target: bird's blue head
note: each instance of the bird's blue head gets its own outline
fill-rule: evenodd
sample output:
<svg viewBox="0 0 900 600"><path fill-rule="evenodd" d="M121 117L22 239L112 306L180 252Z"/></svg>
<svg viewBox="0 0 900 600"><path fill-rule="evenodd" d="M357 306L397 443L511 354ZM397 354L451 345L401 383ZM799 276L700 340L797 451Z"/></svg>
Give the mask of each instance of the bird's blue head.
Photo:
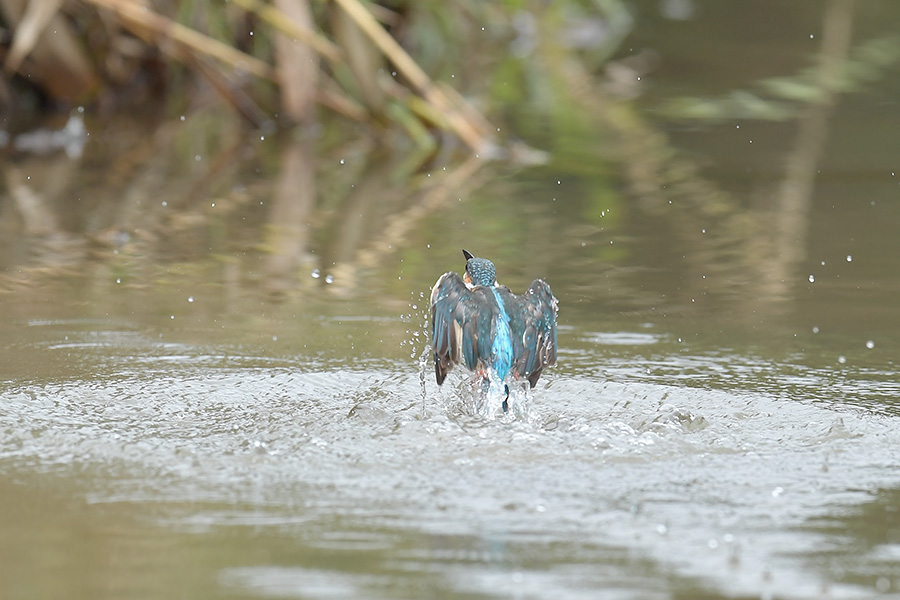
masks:
<svg viewBox="0 0 900 600"><path fill-rule="evenodd" d="M494 264L489 260L475 257L471 253L464 249L463 254L467 260L464 278L465 283L470 287L479 286L486 286L491 287L496 284L496 270Z"/></svg>

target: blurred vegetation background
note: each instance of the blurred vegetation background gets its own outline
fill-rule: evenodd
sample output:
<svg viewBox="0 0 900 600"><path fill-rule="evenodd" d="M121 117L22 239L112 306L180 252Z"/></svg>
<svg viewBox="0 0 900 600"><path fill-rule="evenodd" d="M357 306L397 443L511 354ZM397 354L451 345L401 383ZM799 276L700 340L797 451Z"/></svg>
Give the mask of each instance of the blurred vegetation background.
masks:
<svg viewBox="0 0 900 600"><path fill-rule="evenodd" d="M85 105L104 115L120 110L183 112L214 95L238 119L263 130L321 122L320 109L383 135L385 130L399 130L416 147L433 149L446 133L484 156L508 155L509 148L497 143L497 131L483 115L512 98L532 97L534 106L549 106L556 86L545 85L547 79L560 77L560 65L574 59L587 70L600 69L630 29L631 19L619 0L553 2L481 2L474 0L369 3L358 0L233 0L226 2L203 0L0 0L0 50L4 72L0 93L4 130L13 134L32 123L38 112ZM503 81L500 88L490 89L493 82ZM495 106L483 106L492 98Z"/></svg>
<svg viewBox="0 0 900 600"><path fill-rule="evenodd" d="M352 288L359 270L373 270L439 211L485 183L484 164L514 170L555 161L579 173L609 173L601 160L583 160L584 147L599 157L617 155L609 139L636 123L610 107L609 98L630 98L645 57L635 56L611 66L609 60L631 28L632 18L619 0L481 2L476 0L368 3L357 0L233 0L229 2L146 0L0 0L0 55L5 75L0 81L0 148L6 196L0 198L0 259L4 288L20 288L36 273L81 271L85 258L101 258L132 282L179 258L244 255L249 249L265 265L256 267L275 291L295 288L298 265L342 275L336 280Z"/></svg>
<svg viewBox="0 0 900 600"><path fill-rule="evenodd" d="M314 285L349 294L386 292L405 299L448 267L425 251L435 242L461 248L476 240L517 280L554 270L554 280L587 307L593 299L618 294L627 309L658 305L661 296L691 305L696 297L731 298L752 288L754 299L791 296L792 273L806 262L814 184L839 97L888 79L900 57L900 37L889 25L895 4L833 0L798 3L774 18L771 8L682 0L445 1L277 0L0 0L0 291L29 289L40 277L97 271L93 279L124 288L171 281L174 273L219 289L263 290L281 296ZM754 159L769 171L765 177L712 178L708 158L677 150L670 139L674 132L717 126L744 174ZM733 142L734 127L754 122L786 124L773 133L773 151L752 157ZM657 290L647 293L643 279L609 282L642 263L666 265ZM652 36L663 28L673 43L662 57ZM651 243L627 244L654 228ZM753 23L745 39L734 42L744 23ZM668 80L656 72L668 60Z"/></svg>

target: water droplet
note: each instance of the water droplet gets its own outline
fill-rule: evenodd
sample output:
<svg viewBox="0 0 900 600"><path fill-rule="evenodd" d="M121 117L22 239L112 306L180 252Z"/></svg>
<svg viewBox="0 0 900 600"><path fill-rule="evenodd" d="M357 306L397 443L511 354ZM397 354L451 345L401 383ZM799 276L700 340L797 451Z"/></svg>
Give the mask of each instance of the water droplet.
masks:
<svg viewBox="0 0 900 600"><path fill-rule="evenodd" d="M783 488L779 486L775 488L774 488L771 494L773 498L777 498L783 495L784 493L784 488Z"/></svg>
<svg viewBox="0 0 900 600"><path fill-rule="evenodd" d="M838 358L838 362L841 364L845 364L846 362L846 357L842 355L841 354Z"/></svg>
<svg viewBox="0 0 900 600"><path fill-rule="evenodd" d="M808 278L809 282L811 283L815 282L815 278L813 274L810 274Z"/></svg>
<svg viewBox="0 0 900 600"><path fill-rule="evenodd" d="M116 283L119 284L121 283L121 278L116 278Z"/></svg>
<svg viewBox="0 0 900 600"><path fill-rule="evenodd" d="M868 340L866 343L866 347L869 349L873 349L875 346L875 344L873 340Z"/></svg>
<svg viewBox="0 0 900 600"><path fill-rule="evenodd" d="M852 262L852 255L847 255L846 260L848 262Z"/></svg>
<svg viewBox="0 0 900 600"><path fill-rule="evenodd" d="M278 341L278 339L277 335L273 335L272 337L272 341Z"/></svg>
<svg viewBox="0 0 900 600"><path fill-rule="evenodd" d="M173 320L175 319L175 316L174 315L170 315L170 319Z"/></svg>
<svg viewBox="0 0 900 600"><path fill-rule="evenodd" d="M413 310L417 310L418 308L419 307L415 304L411 304L413 305L411 306Z"/></svg>
<svg viewBox="0 0 900 600"><path fill-rule="evenodd" d="M167 206L167 201L163 200L161 203L162 206L165 207Z"/></svg>
<svg viewBox="0 0 900 600"><path fill-rule="evenodd" d="M198 154L194 157L197 162L201 161L202 159L201 155Z"/></svg>
<svg viewBox="0 0 900 600"><path fill-rule="evenodd" d="M812 327L812 331L814 334L818 334L820 330L818 326L814 326Z"/></svg>
<svg viewBox="0 0 900 600"><path fill-rule="evenodd" d="M181 121L185 121L185 115L181 115L180 118Z"/></svg>
<svg viewBox="0 0 900 600"><path fill-rule="evenodd" d="M320 272L318 268L316 268L311 272L311 276L315 279L318 279L320 276Z"/></svg>
<svg viewBox="0 0 900 600"><path fill-rule="evenodd" d="M328 274L327 276L326 274L325 280L326 284L332 284L334 281L334 277L332 274Z"/></svg>
<svg viewBox="0 0 900 600"><path fill-rule="evenodd" d="M341 158L339 162L340 162L341 165L344 165L345 163L345 159Z"/></svg>

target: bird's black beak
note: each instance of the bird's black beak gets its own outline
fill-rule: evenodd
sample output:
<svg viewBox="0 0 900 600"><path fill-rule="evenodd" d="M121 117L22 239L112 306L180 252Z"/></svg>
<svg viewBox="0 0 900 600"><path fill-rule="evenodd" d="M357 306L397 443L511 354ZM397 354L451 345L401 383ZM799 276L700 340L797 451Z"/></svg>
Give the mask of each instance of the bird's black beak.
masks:
<svg viewBox="0 0 900 600"><path fill-rule="evenodd" d="M474 258L474 255L468 251L464 249L463 248L462 252L467 261L470 259Z"/></svg>

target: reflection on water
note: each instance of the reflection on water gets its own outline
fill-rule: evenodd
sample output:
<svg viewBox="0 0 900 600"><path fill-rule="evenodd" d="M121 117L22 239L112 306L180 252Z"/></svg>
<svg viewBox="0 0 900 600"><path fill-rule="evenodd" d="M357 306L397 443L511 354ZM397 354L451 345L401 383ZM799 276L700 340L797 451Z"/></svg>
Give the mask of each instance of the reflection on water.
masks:
<svg viewBox="0 0 900 600"><path fill-rule="evenodd" d="M0 509L0 580L4 594L19 597L261 597L564 597L571 598L858 597L897 592L898 402L898 243L894 140L875 133L896 130L896 99L876 81L865 96L823 84L822 103L804 104L801 123L656 124L636 103L610 99L592 74L572 66L553 71L553 82L582 91L553 121L530 104L510 109L509 122L534 146L551 150L551 163L534 169L492 164L448 150L416 159L324 132L257 139L209 111L145 127L121 122L114 133L91 121L83 161L19 155L1 165L7 195L0 197ZM455 385L435 386L427 359L427 291L442 272L461 269L462 246L495 261L501 282L519 290L536 277L548 279L560 301L560 360L513 414L483 419ZM811 11L824 30L814 38L789 15L791 60L821 60L823 78L853 52L849 31L877 34L873 7L836 0ZM680 27L716 29L718 4L698 3L679 24L637 20L635 44L652 29L656 72L642 73L643 107L666 102L671 78L703 91L707 74L672 73ZM744 60L703 52L709 61L753 62L754 48L736 47Z"/></svg>

